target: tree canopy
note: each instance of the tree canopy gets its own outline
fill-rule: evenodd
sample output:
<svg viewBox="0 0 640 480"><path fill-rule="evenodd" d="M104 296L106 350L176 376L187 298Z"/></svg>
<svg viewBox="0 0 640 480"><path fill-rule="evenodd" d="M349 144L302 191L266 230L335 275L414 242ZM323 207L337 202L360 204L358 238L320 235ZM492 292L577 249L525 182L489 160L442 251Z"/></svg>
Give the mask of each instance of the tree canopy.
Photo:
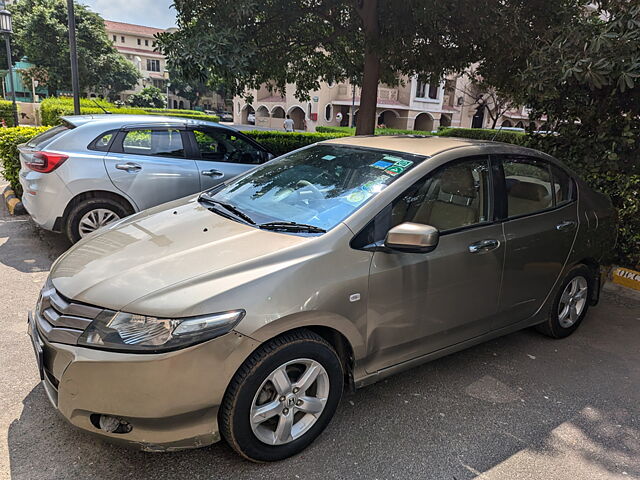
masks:
<svg viewBox="0 0 640 480"><path fill-rule="evenodd" d="M638 158L640 141L640 4L626 0L607 0L592 3L588 10L584 10L562 26L555 27L545 39L532 48L524 67L506 81L493 77L492 82L499 83L522 102L532 108L532 116L546 119L549 126L563 135L542 140L547 144L544 148L562 158L578 158L595 168L640 173Z"/></svg>
<svg viewBox="0 0 640 480"><path fill-rule="evenodd" d="M167 105L167 100L166 96L158 87L148 86L143 89L139 92L130 96L127 100L128 104L133 107L156 108L165 108Z"/></svg>
<svg viewBox="0 0 640 480"><path fill-rule="evenodd" d="M12 37L16 58L26 56L32 63L47 70L48 74L47 86L52 94L57 90L71 90L71 80L67 18L67 8L65 0L20 0L9 7L13 15L13 23L14 33ZM110 93L116 93L133 87L139 79L139 75L134 65L117 53L107 36L103 19L83 5L75 4L77 31L78 58L80 85L83 90L89 88Z"/></svg>
<svg viewBox="0 0 640 480"><path fill-rule="evenodd" d="M378 82L394 84L409 75L417 75L426 80L438 81L446 73L459 71L485 57L495 63L512 45L496 40L518 36L519 44L529 46L543 35L549 26L562 22L565 8L579 2L572 0L406 0L401 2L390 0L239 0L232 2L224 0L175 0L179 27L178 32L162 34L159 43L175 71L183 78L206 80L213 76L221 77L236 96L267 82L282 92L288 84L295 83L297 98L307 99L311 91L319 88L319 82L350 80L362 86L357 132L361 134L372 133L375 125Z"/></svg>

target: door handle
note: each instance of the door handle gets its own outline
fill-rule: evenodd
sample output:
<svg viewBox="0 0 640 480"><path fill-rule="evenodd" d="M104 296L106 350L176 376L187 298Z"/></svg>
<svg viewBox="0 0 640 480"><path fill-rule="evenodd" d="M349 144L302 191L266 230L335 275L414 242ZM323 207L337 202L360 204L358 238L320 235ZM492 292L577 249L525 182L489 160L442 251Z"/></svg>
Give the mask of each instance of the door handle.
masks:
<svg viewBox="0 0 640 480"><path fill-rule="evenodd" d="M488 240L484 240L469 245L468 249L470 253L482 253L490 251L496 249L500 246L500 242L497 240L492 239Z"/></svg>
<svg viewBox="0 0 640 480"><path fill-rule="evenodd" d="M576 222L574 221L565 221L555 226L558 231L565 231L572 230L576 227Z"/></svg>
<svg viewBox="0 0 640 480"><path fill-rule="evenodd" d="M219 178L224 177L224 173L214 169L210 169L212 170L205 170L201 172L203 174L202 175L210 177L217 177Z"/></svg>
<svg viewBox="0 0 640 480"><path fill-rule="evenodd" d="M136 163L130 162L126 162L128 163L120 163L115 165L115 168L121 170L129 172L136 172L141 170L142 166Z"/></svg>

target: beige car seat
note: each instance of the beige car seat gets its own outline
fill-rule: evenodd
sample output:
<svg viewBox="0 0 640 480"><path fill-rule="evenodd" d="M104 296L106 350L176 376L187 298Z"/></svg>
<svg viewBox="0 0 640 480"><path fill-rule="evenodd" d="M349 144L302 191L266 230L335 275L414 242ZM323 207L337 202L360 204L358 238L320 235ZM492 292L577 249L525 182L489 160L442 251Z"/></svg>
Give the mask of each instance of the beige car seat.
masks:
<svg viewBox="0 0 640 480"><path fill-rule="evenodd" d="M478 193L472 171L468 166L462 165L458 167L452 167L445 170L437 181L437 184L429 189L427 201L423 202L414 217L414 222L431 225L439 230L446 230L476 223L478 222Z"/></svg>

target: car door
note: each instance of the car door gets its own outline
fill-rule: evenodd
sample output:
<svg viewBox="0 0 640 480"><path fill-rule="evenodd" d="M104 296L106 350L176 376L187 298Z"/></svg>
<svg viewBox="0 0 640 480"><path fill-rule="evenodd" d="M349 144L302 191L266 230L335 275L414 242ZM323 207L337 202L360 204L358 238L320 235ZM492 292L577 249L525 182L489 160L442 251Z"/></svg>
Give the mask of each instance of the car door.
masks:
<svg viewBox="0 0 640 480"><path fill-rule="evenodd" d="M201 190L206 190L213 187L222 182L241 174L262 163L268 159L267 152L262 149L245 137L236 132L208 127L197 127L188 130L191 145L192 157L196 163L200 177Z"/></svg>
<svg viewBox="0 0 640 480"><path fill-rule="evenodd" d="M541 159L523 156L508 155L497 157L504 178L502 182L503 200L507 210L502 213L505 218L503 225L506 239L506 251L503 287L499 314L493 328L500 328L526 320L537 312L559 278L573 245L578 229L578 216L575 184L571 177L559 167Z"/></svg>
<svg viewBox="0 0 640 480"><path fill-rule="evenodd" d="M504 239L501 225L493 221L491 171L488 156L466 158L448 163L412 186L375 218L369 227L380 242L392 226L407 222L426 224L436 227L440 233L439 244L431 253L421 254L376 249L370 269L367 317L368 331L368 358L366 371L374 372L478 336L490 331L493 316L497 314L504 255Z"/></svg>
<svg viewBox="0 0 640 480"><path fill-rule="evenodd" d="M195 161L186 158L182 131L178 128L164 127L142 127L124 129L118 135L110 151L105 157L105 165L110 179L117 188L132 198L140 210L148 208L198 192L200 188L199 174Z"/></svg>

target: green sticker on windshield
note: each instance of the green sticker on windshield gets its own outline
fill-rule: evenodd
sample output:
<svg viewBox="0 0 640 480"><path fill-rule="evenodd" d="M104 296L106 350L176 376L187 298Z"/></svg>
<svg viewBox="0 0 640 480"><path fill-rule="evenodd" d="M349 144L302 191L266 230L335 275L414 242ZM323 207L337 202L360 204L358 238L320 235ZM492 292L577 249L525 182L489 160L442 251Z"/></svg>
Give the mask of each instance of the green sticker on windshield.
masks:
<svg viewBox="0 0 640 480"><path fill-rule="evenodd" d="M413 165L413 163L412 161L404 160L399 160L394 162L395 166L401 167L406 169Z"/></svg>
<svg viewBox="0 0 640 480"><path fill-rule="evenodd" d="M321 158L324 160L332 160L336 158L336 156L330 155L326 155Z"/></svg>
<svg viewBox="0 0 640 480"><path fill-rule="evenodd" d="M384 171L390 175L395 176L400 174L405 170L404 168L399 166L394 165L388 168Z"/></svg>
<svg viewBox="0 0 640 480"><path fill-rule="evenodd" d="M350 203L358 204L362 203L366 199L368 195L363 191L357 191L350 194L346 197L346 200Z"/></svg>

